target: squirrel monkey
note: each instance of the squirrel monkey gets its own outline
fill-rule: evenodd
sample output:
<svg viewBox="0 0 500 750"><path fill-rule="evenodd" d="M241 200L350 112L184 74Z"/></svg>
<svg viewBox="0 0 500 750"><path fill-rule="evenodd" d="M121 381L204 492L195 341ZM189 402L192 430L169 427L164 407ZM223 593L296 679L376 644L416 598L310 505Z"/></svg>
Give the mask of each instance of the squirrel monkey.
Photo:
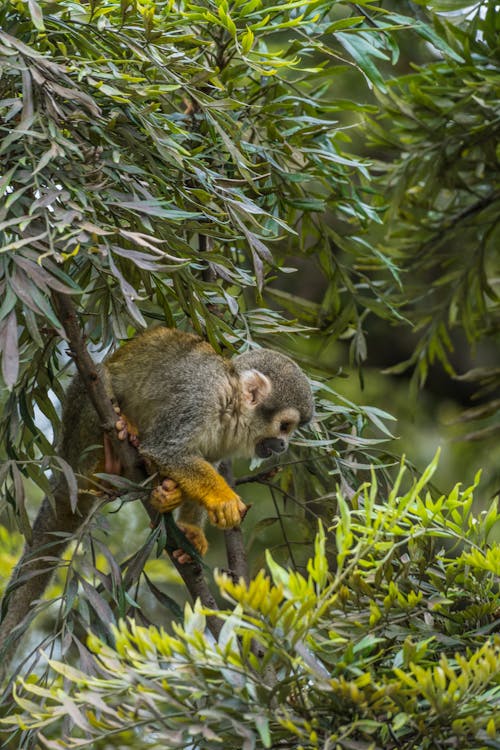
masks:
<svg viewBox="0 0 500 750"><path fill-rule="evenodd" d="M266 458L286 451L291 433L300 425L308 422L313 416L313 397L308 379L291 359L275 351L264 349L249 351L230 360L218 355L212 347L198 336L163 327L155 327L135 337L106 359L102 366L106 386L124 416L116 423L122 438L129 431L150 473L157 472L160 484L152 491L151 504L162 513L180 507L176 521L200 555L206 553L207 543L202 528L205 514L211 523L222 528L238 526L247 507L212 465L232 456ZM97 416L77 375L69 387L62 422L62 433L59 452L77 472L88 475L97 470L86 450L102 440L102 431ZM182 563L190 557L177 550L177 559Z"/></svg>
<svg viewBox="0 0 500 750"><path fill-rule="evenodd" d="M99 368L110 397L116 401L122 413L118 426L125 438L124 422L137 437L133 439L150 473L157 472L159 483L152 493L151 502L160 512L167 512L179 507L178 521L192 545L203 555L208 545L202 527L205 514L216 525L226 529L238 525L246 507L212 464L233 456L269 458L286 450L290 436L299 425L309 421L313 414L313 399L310 384L300 369L291 359L274 351L262 349L248 352L228 360L219 355L199 337L158 326L138 335L106 359ZM105 439L99 419L78 374L70 383L63 407L58 453L80 476L77 510L71 507L66 480L60 474L53 479L54 504L45 497L33 525L32 542L28 543L7 588L0 616L0 652L29 614L33 603L42 595L71 535L84 523L95 504L92 476L103 468L116 474L120 467L110 452L110 442ZM176 550L175 557L182 564L191 558L184 550ZM16 638L6 649L15 648Z"/></svg>
<svg viewBox="0 0 500 750"><path fill-rule="evenodd" d="M267 349L250 351L228 360L219 355L199 337L159 326L138 335L105 360L98 368L109 394L121 411L118 427L125 438L126 425L150 473L157 472L159 484L151 493L151 503L162 513L178 508L178 522L193 546L203 555L208 545L202 528L205 515L215 525L227 529L239 524L246 507L212 464L233 456L266 458L286 450L290 436L298 426L309 421L313 414L313 398L309 382L298 366L286 356ZM60 474L53 479L54 502L45 497L33 525L32 536L13 574L4 598L0 615L0 654L13 649L12 636L22 624L47 585L71 535L80 528L91 512L95 501L92 476L103 468L117 474L120 466L110 451L110 441L105 439L99 419L78 374L70 383L63 408L58 454L80 475L77 509L72 508L65 479ZM183 549L173 553L181 564L191 559ZM40 564L42 550L45 563Z"/></svg>

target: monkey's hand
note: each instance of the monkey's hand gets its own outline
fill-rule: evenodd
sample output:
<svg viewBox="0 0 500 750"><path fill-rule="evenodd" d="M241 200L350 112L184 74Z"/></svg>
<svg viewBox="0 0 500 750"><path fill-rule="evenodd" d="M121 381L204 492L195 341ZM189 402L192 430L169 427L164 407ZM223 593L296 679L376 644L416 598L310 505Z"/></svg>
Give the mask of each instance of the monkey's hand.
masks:
<svg viewBox="0 0 500 750"><path fill-rule="evenodd" d="M185 535L190 544L193 546L200 556L204 556L206 554L208 547L208 542L202 529L198 526L184 522L180 523L178 521L177 526ZM173 551L173 556L179 564L184 564L192 562L192 558L188 552L181 548Z"/></svg>
<svg viewBox="0 0 500 750"><path fill-rule="evenodd" d="M186 456L176 462L171 461L160 468L161 474L174 480L179 486L184 496L202 505L206 509L210 523L222 528L231 528L240 524L246 512L247 508L240 498L211 464L197 456Z"/></svg>
<svg viewBox="0 0 500 750"><path fill-rule="evenodd" d="M103 454L102 469L99 463L99 470L109 474L121 475L123 467L119 458L115 452L111 438L104 432L103 438L104 456ZM137 449L140 445L138 436L138 432L134 425L122 414L118 405L113 406L118 418L115 424L115 429L119 440L125 440L128 438L129 442Z"/></svg>
<svg viewBox="0 0 500 750"><path fill-rule="evenodd" d="M239 496L235 493L226 484L226 492L215 495L211 494L203 498L203 505L205 506L209 520L212 524L222 528L231 528L240 525L247 511L247 507L241 500Z"/></svg>
<svg viewBox="0 0 500 750"><path fill-rule="evenodd" d="M175 481L169 478L164 478L160 484L152 490L150 497L150 502L153 507L161 513L171 512L183 503L183 496L182 491Z"/></svg>
<svg viewBox="0 0 500 750"><path fill-rule="evenodd" d="M137 427L121 412L119 406L115 405L114 409L118 417L115 426L119 440L128 440L135 448L139 448L140 444Z"/></svg>

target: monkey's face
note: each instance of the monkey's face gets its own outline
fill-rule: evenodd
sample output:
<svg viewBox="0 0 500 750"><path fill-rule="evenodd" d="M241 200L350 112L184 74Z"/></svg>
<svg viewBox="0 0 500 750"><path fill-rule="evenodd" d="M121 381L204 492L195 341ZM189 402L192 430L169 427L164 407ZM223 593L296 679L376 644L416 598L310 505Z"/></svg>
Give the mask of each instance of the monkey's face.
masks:
<svg viewBox="0 0 500 750"><path fill-rule="evenodd" d="M281 410L266 422L265 417L256 418L257 423L263 421L260 426L263 432L257 438L254 445L254 455L263 459L269 458L275 454L279 455L288 449L289 439L298 426L300 417L299 412L295 409L291 407Z"/></svg>
<svg viewBox="0 0 500 750"><path fill-rule="evenodd" d="M241 408L239 424L239 438L238 455L250 458L255 457L266 459L286 451L292 434L300 425L309 422L313 415L314 406L311 388L309 381L294 362L286 357L270 350L260 350L239 356L236 360L237 364L258 364L259 368L243 369L239 372L241 395Z"/></svg>

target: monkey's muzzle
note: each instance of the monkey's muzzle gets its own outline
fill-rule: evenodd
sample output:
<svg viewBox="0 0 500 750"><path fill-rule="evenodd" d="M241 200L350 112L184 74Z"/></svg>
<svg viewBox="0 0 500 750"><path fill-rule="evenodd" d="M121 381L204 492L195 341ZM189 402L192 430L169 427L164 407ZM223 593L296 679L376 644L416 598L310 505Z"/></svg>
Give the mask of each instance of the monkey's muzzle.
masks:
<svg viewBox="0 0 500 750"><path fill-rule="evenodd" d="M271 457L274 454L279 454L284 452L287 448L285 440L277 438L265 438L258 442L255 447L255 452L258 457L264 459Z"/></svg>

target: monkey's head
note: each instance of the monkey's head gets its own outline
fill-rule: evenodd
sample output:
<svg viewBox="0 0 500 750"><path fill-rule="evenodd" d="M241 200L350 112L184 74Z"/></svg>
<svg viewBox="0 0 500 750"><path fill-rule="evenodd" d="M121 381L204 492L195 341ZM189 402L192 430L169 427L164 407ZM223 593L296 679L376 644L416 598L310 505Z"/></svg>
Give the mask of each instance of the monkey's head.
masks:
<svg viewBox="0 0 500 750"><path fill-rule="evenodd" d="M313 418L314 404L311 386L307 378L295 362L283 354L267 349L260 349L247 352L234 358L233 363L240 378L243 406L246 418L246 439L243 454L249 457L269 458L274 454L280 454L287 450L290 437L298 427L307 423Z"/></svg>

